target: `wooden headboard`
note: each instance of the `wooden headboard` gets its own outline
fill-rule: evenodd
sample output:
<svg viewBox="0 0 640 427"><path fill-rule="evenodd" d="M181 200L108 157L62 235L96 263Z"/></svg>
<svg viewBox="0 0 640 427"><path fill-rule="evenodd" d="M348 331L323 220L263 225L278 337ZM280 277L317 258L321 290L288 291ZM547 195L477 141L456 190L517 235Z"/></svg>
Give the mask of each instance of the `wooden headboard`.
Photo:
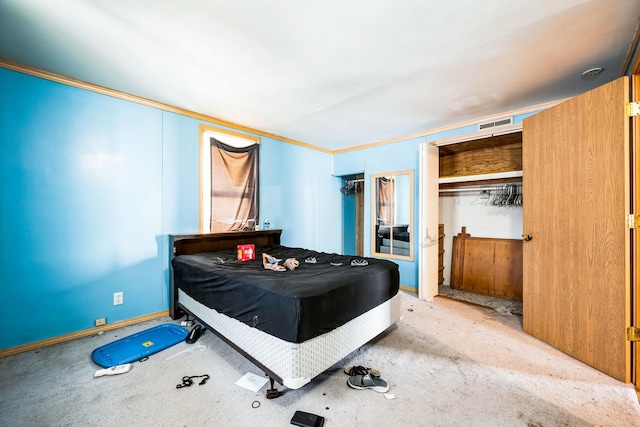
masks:
<svg viewBox="0 0 640 427"><path fill-rule="evenodd" d="M173 249L173 257L181 255L189 255L204 252L210 252L231 249L236 249L237 245L242 244L255 244L256 247L261 247L281 244L281 236L282 230L265 230L261 231L231 232L201 234L177 235L170 235L170 242ZM179 306L178 301L178 291L174 284L174 274L171 262L170 263L170 317L175 320L182 317L185 313Z"/></svg>
<svg viewBox="0 0 640 427"><path fill-rule="evenodd" d="M170 236L173 249L173 256L184 255L189 255L204 252L210 252L228 249L235 249L238 244L254 244L258 247L276 245L280 245L282 230L264 230L262 231L228 232L204 234L174 235Z"/></svg>

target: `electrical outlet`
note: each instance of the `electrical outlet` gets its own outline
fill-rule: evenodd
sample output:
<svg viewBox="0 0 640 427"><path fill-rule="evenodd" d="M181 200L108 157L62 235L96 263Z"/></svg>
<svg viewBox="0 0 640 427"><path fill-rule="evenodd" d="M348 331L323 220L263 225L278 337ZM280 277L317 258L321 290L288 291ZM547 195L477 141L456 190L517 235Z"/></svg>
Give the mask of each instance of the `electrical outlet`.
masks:
<svg viewBox="0 0 640 427"><path fill-rule="evenodd" d="M104 318L99 318L95 320L95 325L96 327L105 325L106 323L106 318L102 317Z"/></svg>
<svg viewBox="0 0 640 427"><path fill-rule="evenodd" d="M123 304L123 292L117 292L113 294L113 305L119 305Z"/></svg>

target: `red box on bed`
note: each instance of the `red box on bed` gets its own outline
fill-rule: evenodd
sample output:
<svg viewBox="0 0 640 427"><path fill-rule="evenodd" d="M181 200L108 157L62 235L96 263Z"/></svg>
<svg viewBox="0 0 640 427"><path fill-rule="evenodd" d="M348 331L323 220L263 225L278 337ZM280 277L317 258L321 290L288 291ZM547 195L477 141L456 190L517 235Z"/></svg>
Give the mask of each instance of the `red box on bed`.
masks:
<svg viewBox="0 0 640 427"><path fill-rule="evenodd" d="M242 261L255 260L255 244L243 244L241 245L237 245L237 260Z"/></svg>

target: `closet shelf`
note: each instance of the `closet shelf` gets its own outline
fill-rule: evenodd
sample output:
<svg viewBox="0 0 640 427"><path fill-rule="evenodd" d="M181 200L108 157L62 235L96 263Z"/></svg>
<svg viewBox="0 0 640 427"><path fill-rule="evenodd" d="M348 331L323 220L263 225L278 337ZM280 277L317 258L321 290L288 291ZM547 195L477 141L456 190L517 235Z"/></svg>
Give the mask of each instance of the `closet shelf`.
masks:
<svg viewBox="0 0 640 427"><path fill-rule="evenodd" d="M504 172L484 174L449 177L441 177L439 180L439 190L453 189L463 187L468 187L495 186L507 184L522 184L522 171L511 171L509 172Z"/></svg>
<svg viewBox="0 0 640 427"><path fill-rule="evenodd" d="M504 172L472 175L459 176L443 177L439 178L439 184L458 183L463 182L491 180L509 178L522 178L523 174L522 171L510 171Z"/></svg>

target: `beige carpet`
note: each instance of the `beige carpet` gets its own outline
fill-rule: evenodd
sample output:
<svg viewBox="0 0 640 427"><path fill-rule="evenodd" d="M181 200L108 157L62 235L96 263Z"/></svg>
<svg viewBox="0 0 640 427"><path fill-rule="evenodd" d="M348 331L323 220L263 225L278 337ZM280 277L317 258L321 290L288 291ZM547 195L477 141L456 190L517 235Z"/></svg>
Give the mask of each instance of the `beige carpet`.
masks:
<svg viewBox="0 0 640 427"><path fill-rule="evenodd" d="M438 294L449 298L491 308L503 314L514 314L522 316L523 312L523 305L522 301L514 301L506 299L454 289L446 285L439 285L438 290Z"/></svg>
<svg viewBox="0 0 640 427"><path fill-rule="evenodd" d="M615 380L523 333L520 317L443 298L427 303L404 294L403 319L375 341L362 348L300 390L288 390L276 400L265 399L264 390L254 393L234 384L246 372L262 373L208 331L200 341L208 348L202 351L183 343L152 356L148 361L135 363L130 372L119 376L92 378L97 366L90 360L90 352L96 347L170 319L163 319L6 358L0 360L0 426L286 426L297 409L326 416L326 426L640 426L640 407L633 387ZM378 368L391 387L392 399L370 390L359 391L348 388L342 365L361 364ZM183 376L208 374L212 377L206 385L175 389ZM186 348L194 350L166 360Z"/></svg>

